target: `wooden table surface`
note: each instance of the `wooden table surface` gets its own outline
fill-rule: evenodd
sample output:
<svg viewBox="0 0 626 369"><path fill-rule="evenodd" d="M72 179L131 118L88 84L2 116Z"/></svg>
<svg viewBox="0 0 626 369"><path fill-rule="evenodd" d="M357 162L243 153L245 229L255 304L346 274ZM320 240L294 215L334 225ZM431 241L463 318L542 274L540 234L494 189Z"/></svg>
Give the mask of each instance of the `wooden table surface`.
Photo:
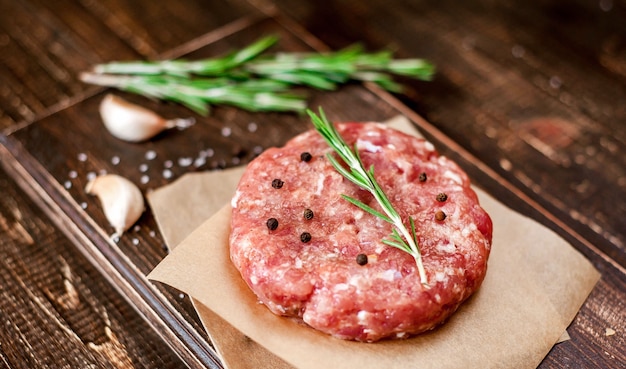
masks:
<svg viewBox="0 0 626 369"><path fill-rule="evenodd" d="M572 339L554 346L542 363L541 368L626 368L626 13L626 0L452 1L388 1L187 0L167 2L118 0L0 1L0 237L0 368L140 368L221 367L187 295L168 287L149 283L144 276L168 253L149 208L135 226L116 243L109 242L110 229L96 198L86 195L84 187L90 177L104 172L121 174L138 184L143 193L171 182L186 172L216 170L246 163L261 149L281 144L308 127L303 117L291 114L251 113L228 107L216 107L209 117L198 116L178 105L160 103L125 93L118 94L167 116L195 116L197 124L184 131L172 131L143 144L130 144L111 137L101 124L97 106L108 90L81 83L77 75L98 63L120 60L209 57L240 47L267 33L281 36L276 50L298 51L338 49L359 41L369 50L392 49L398 57L424 57L437 65L437 76L432 82L406 81L407 93L393 96L369 85L351 84L331 93L309 91L309 106L323 106L333 120L383 120L399 114L407 115L441 152L457 161L477 184L508 206L556 231L592 262L603 275L567 331Z"/></svg>

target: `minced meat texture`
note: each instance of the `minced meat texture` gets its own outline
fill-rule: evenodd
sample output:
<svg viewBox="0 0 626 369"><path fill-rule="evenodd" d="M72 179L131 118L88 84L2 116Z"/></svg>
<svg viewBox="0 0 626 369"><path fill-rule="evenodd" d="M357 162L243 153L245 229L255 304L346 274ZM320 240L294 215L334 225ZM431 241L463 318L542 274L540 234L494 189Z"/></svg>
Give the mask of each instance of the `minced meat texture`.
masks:
<svg viewBox="0 0 626 369"><path fill-rule="evenodd" d="M231 259L245 281L261 302L276 314L300 319L311 327L339 338L371 342L386 338L404 338L432 329L443 322L479 287L485 276L492 235L492 221L480 206L466 174L453 162L438 154L430 143L375 123L345 123L336 126L350 147L355 145L366 168L374 166L375 177L398 212L407 223L409 215L415 219L417 235L430 288L421 285L415 261L408 253L381 243L393 232L390 224L360 209L342 198L341 193L353 197L380 211L372 195L342 177L324 156L332 150L317 132L309 131L294 138L283 147L268 149L249 164L232 201L232 219L230 241ZM266 221L275 217L279 226L269 229ZM300 160L303 152L311 153L310 161ZM309 220L302 215L308 209L315 215ZM359 254L367 256L366 263L356 262ZM281 187L274 186L276 178L283 182Z"/></svg>

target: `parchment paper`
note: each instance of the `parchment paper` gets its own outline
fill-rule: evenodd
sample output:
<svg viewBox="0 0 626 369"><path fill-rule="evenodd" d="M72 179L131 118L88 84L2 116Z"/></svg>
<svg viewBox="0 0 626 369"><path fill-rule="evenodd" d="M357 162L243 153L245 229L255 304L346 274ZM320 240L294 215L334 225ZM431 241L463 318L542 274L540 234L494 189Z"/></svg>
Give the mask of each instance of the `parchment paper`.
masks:
<svg viewBox="0 0 626 369"><path fill-rule="evenodd" d="M556 234L539 224L510 210L479 189L475 189L482 205L491 216L494 223L493 245L487 275L480 290L460 308L446 324L431 332L403 341L387 341L369 344L338 340L287 319L274 316L264 306L259 304L230 262L228 251L228 235L230 216L229 202L242 169L192 174L147 196L162 231L170 245L178 245L147 277L169 284L191 295L197 304L199 314L220 354L230 368L266 367L276 368L289 367L288 363L299 368L449 368L535 368L561 336L599 278L599 274L587 260ZM400 119L402 130L412 129L410 122Z"/></svg>

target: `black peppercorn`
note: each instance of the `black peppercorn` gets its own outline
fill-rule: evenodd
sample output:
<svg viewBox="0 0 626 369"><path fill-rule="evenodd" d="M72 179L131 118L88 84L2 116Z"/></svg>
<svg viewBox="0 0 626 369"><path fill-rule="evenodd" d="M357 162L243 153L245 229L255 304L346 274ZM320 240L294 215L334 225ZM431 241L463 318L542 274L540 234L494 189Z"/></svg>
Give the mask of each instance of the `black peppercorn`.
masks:
<svg viewBox="0 0 626 369"><path fill-rule="evenodd" d="M284 183L285 182L279 179L274 179L272 182L272 187L276 189L279 189L283 187Z"/></svg>
<svg viewBox="0 0 626 369"><path fill-rule="evenodd" d="M419 178L418 178L420 182L425 182L427 180L427 176L425 172L421 172L423 173L420 173Z"/></svg>
<svg viewBox="0 0 626 369"><path fill-rule="evenodd" d="M266 223L267 226L269 230L276 230L278 226L278 220L275 218L269 218Z"/></svg>
<svg viewBox="0 0 626 369"><path fill-rule="evenodd" d="M358 254L356 258L357 265L358 264L362 266L367 264L368 262L368 258L366 254Z"/></svg>
<svg viewBox="0 0 626 369"><path fill-rule="evenodd" d="M314 216L313 210L306 208L303 215L306 220L311 220Z"/></svg>
<svg viewBox="0 0 626 369"><path fill-rule="evenodd" d="M446 214L442 211L437 211L435 214L435 218L437 221L441 221L445 220L446 216Z"/></svg>
<svg viewBox="0 0 626 369"><path fill-rule="evenodd" d="M444 193L439 193L436 197L437 201L441 202L445 202L447 200L448 196Z"/></svg>
<svg viewBox="0 0 626 369"><path fill-rule="evenodd" d="M312 155L308 152L304 152L300 154L301 161L308 162L312 159Z"/></svg>
<svg viewBox="0 0 626 369"><path fill-rule="evenodd" d="M307 232L303 232L300 237L301 241L304 243L308 243L311 239L312 238L311 234Z"/></svg>

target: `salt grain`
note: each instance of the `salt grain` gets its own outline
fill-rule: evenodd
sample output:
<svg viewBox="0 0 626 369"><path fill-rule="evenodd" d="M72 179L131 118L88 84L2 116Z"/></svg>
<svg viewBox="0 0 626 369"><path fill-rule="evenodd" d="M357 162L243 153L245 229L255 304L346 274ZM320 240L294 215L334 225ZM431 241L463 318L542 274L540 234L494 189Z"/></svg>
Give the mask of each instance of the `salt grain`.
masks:
<svg viewBox="0 0 626 369"><path fill-rule="evenodd" d="M139 245L139 240L137 238L133 238L132 243L135 245Z"/></svg>
<svg viewBox="0 0 626 369"><path fill-rule="evenodd" d="M86 209L87 208L87 204L86 202L82 202L80 205L82 209Z"/></svg>
<svg viewBox="0 0 626 369"><path fill-rule="evenodd" d="M180 292L179 297L180 299L184 299L185 298L185 294L181 293Z"/></svg>
<svg viewBox="0 0 626 369"><path fill-rule="evenodd" d="M86 176L87 180L90 181L96 178L97 176L98 175L94 172L88 172Z"/></svg>
<svg viewBox="0 0 626 369"><path fill-rule="evenodd" d="M69 190L72 186L72 183L68 180L69 181L65 181L64 184L64 188Z"/></svg>
<svg viewBox="0 0 626 369"><path fill-rule="evenodd" d="M257 155L263 152L263 148L260 146L255 146L253 149L254 154L258 154Z"/></svg>
<svg viewBox="0 0 626 369"><path fill-rule="evenodd" d="M156 232L153 230L152 229L149 233L149 234L151 237L155 237L156 236Z"/></svg>
<svg viewBox="0 0 626 369"><path fill-rule="evenodd" d="M165 169L162 173L162 174L165 179L169 179L171 178L173 174L171 170L167 169Z"/></svg>
<svg viewBox="0 0 626 369"><path fill-rule="evenodd" d="M76 171L73 170L68 173L69 178L73 179L77 178L78 174Z"/></svg>
<svg viewBox="0 0 626 369"><path fill-rule="evenodd" d="M148 175L142 175L140 179L140 183L142 184L146 184L148 183L150 179Z"/></svg>
<svg viewBox="0 0 626 369"><path fill-rule="evenodd" d="M173 161L171 160L166 160L164 163L164 168L172 168L173 166Z"/></svg>
<svg viewBox="0 0 626 369"><path fill-rule="evenodd" d="M119 164L121 160L119 156L113 156L111 159L111 163L114 165L118 165Z"/></svg>
<svg viewBox="0 0 626 369"><path fill-rule="evenodd" d="M247 127L249 132L256 132L258 127L256 123L254 122L250 122Z"/></svg>
<svg viewBox="0 0 626 369"><path fill-rule="evenodd" d="M148 165L144 163L143 163L139 165L139 171L143 173L147 172L148 170Z"/></svg>
<svg viewBox="0 0 626 369"><path fill-rule="evenodd" d="M182 167L186 167L192 164L193 162L193 158L187 157L183 158L179 158L178 161L178 165Z"/></svg>
<svg viewBox="0 0 626 369"><path fill-rule="evenodd" d="M88 157L87 158L87 154L83 153L79 153L77 157L79 161L84 162L86 161Z"/></svg>
<svg viewBox="0 0 626 369"><path fill-rule="evenodd" d="M229 137L231 135L232 131L233 130L229 127L223 127L221 131L222 136L227 137Z"/></svg>
<svg viewBox="0 0 626 369"><path fill-rule="evenodd" d="M157 155L155 151L154 150L150 150L145 153L145 157L147 160L151 160L155 159Z"/></svg>
<svg viewBox="0 0 626 369"><path fill-rule="evenodd" d="M205 163L206 165L206 159L203 157L199 157L195 159L194 163L193 163L196 168L203 166Z"/></svg>
<svg viewBox="0 0 626 369"><path fill-rule="evenodd" d="M525 48L520 45L514 45L512 49L512 55L516 58L520 58L524 57L525 53Z"/></svg>
<svg viewBox="0 0 626 369"><path fill-rule="evenodd" d="M141 228L139 225L135 225L133 229L134 232L138 232Z"/></svg>
<svg viewBox="0 0 626 369"><path fill-rule="evenodd" d="M552 76L549 81L550 86L554 89L556 89L560 88L562 84L562 80L557 76Z"/></svg>

